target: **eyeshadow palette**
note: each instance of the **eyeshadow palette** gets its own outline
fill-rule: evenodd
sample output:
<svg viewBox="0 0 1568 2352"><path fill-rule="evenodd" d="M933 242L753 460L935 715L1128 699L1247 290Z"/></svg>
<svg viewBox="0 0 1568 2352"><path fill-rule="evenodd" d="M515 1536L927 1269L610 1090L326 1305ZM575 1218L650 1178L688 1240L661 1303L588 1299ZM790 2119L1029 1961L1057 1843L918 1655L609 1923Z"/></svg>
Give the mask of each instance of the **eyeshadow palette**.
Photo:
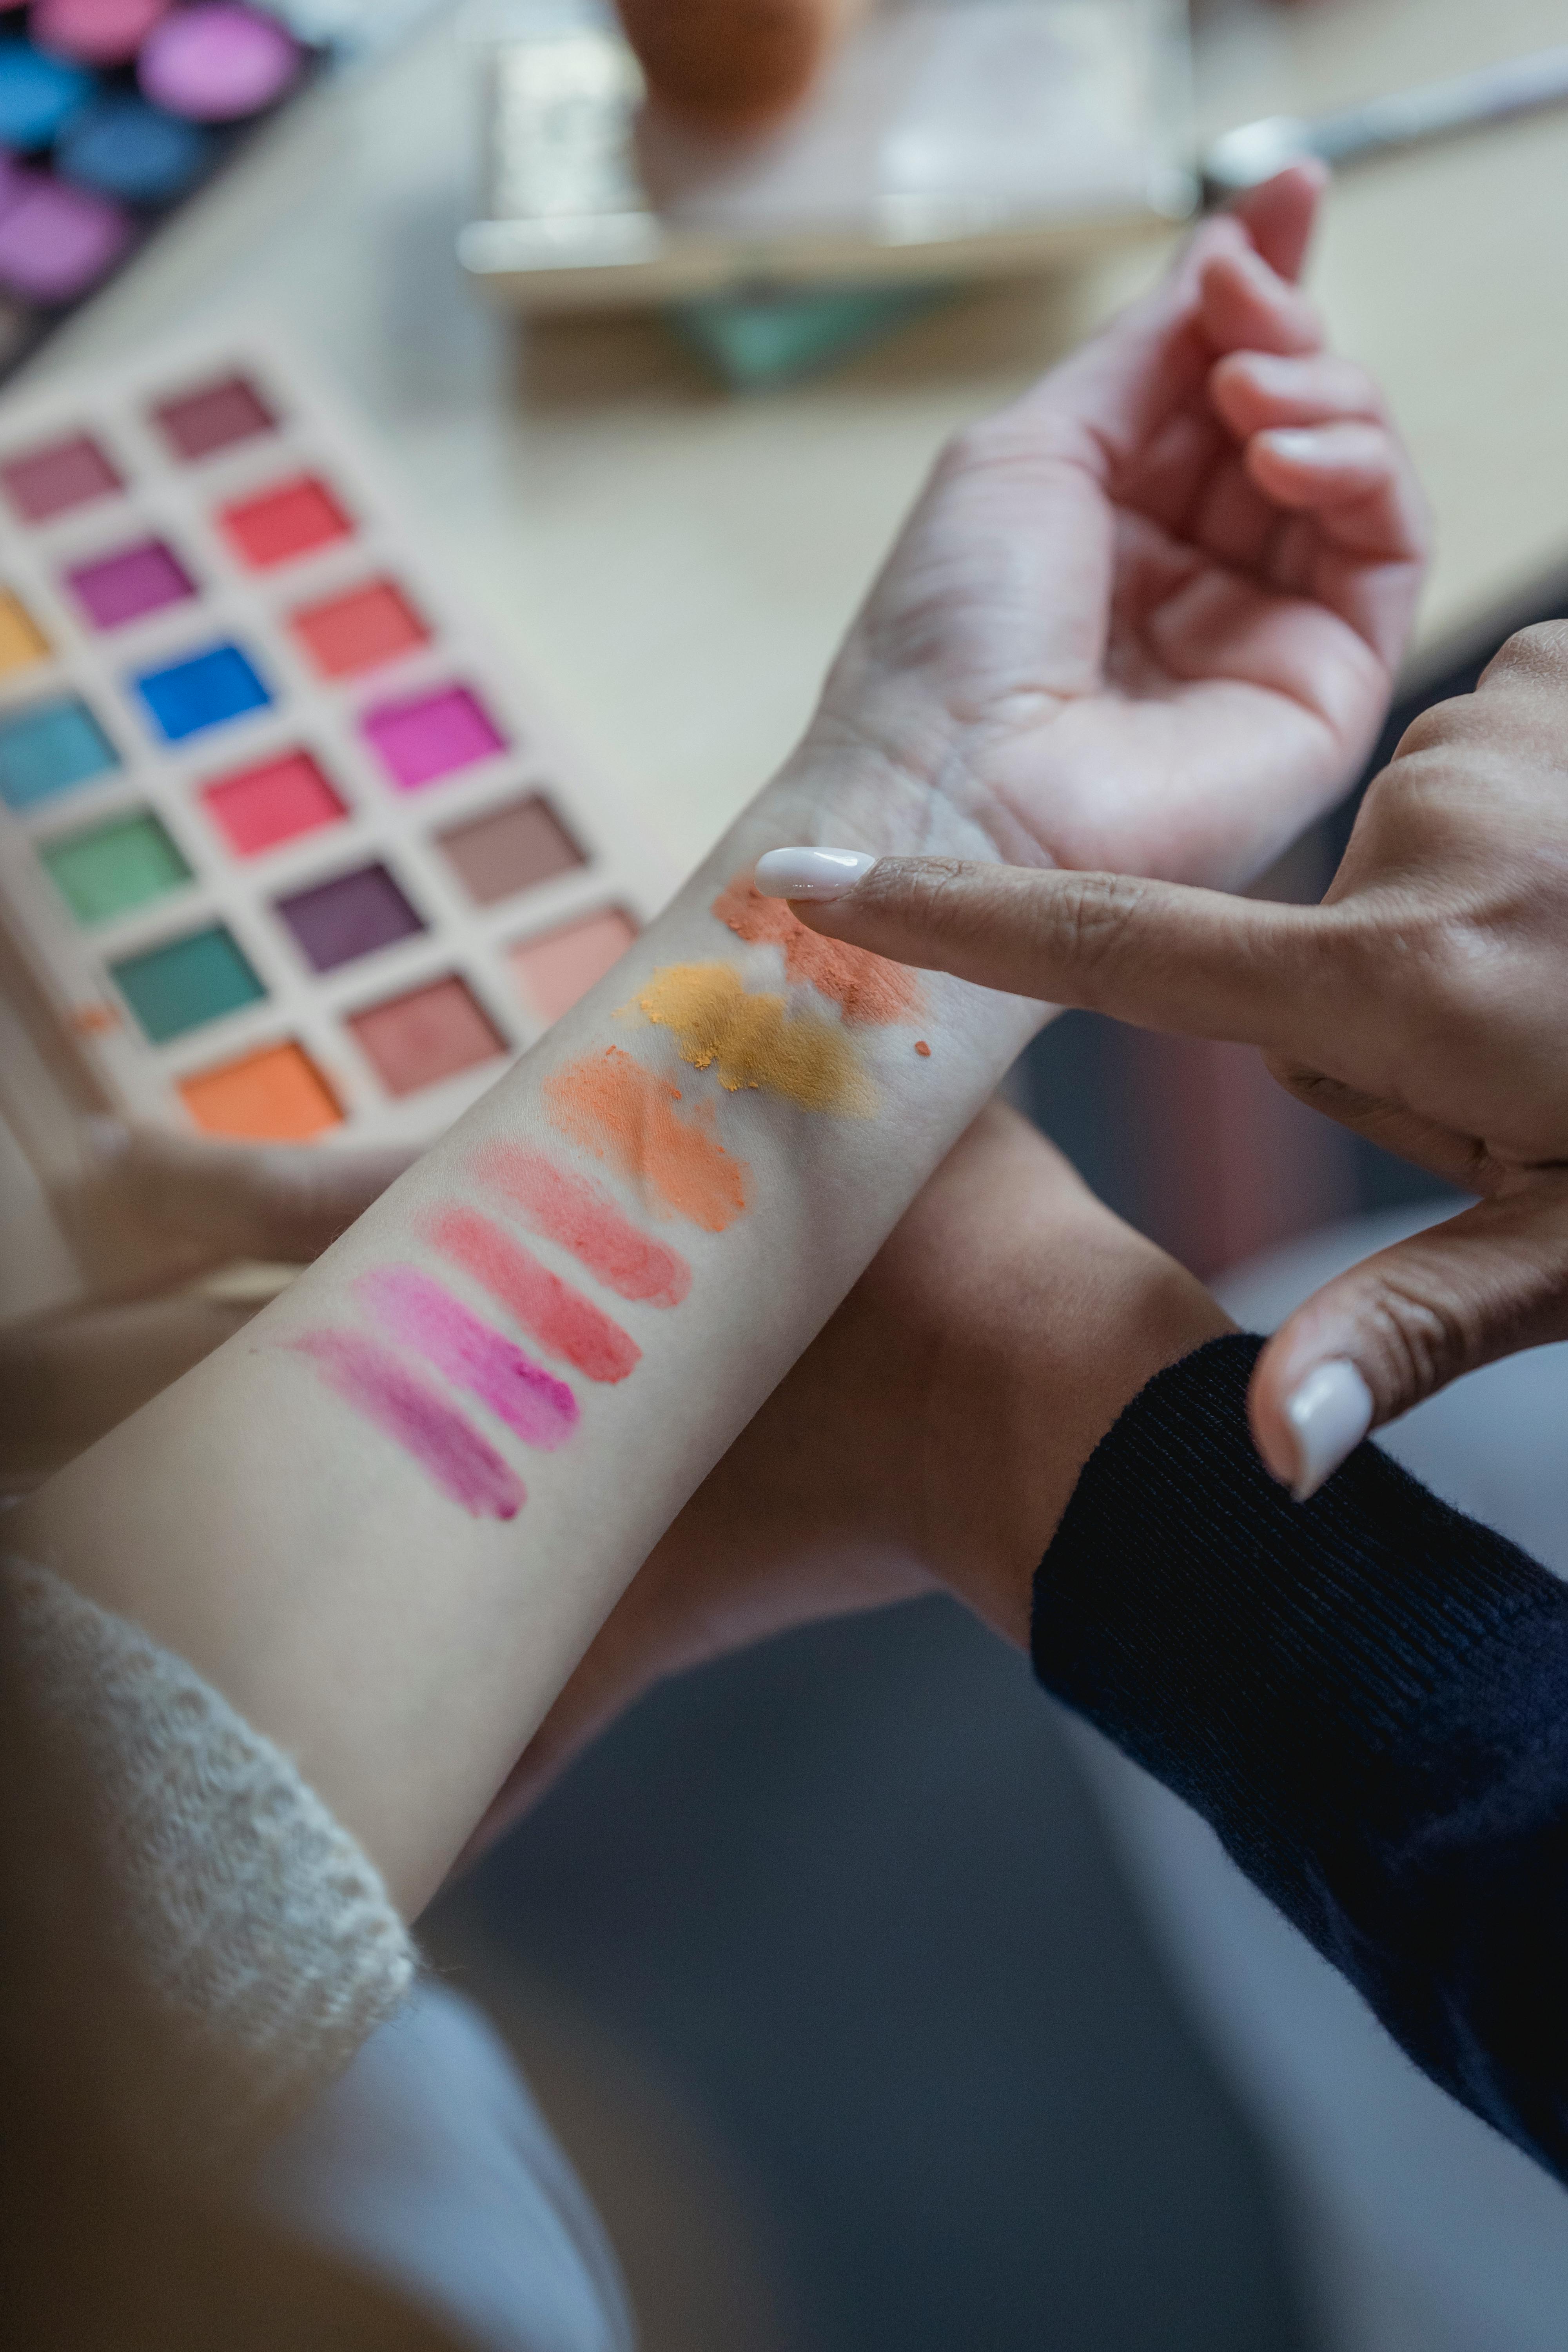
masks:
<svg viewBox="0 0 1568 2352"><path fill-rule="evenodd" d="M396 516L356 433L271 349L186 352L108 385L100 378L53 386L46 401L0 404L0 916L74 1063L95 1093L125 1114L238 1138L422 1139L440 1129L611 966L666 895L669 877L638 829L455 604Z"/></svg>
<svg viewBox="0 0 1568 2352"><path fill-rule="evenodd" d="M200 190L258 128L309 85L322 64L394 37L416 11L416 0L0 0L0 375L17 364L58 323L130 258L163 218Z"/></svg>

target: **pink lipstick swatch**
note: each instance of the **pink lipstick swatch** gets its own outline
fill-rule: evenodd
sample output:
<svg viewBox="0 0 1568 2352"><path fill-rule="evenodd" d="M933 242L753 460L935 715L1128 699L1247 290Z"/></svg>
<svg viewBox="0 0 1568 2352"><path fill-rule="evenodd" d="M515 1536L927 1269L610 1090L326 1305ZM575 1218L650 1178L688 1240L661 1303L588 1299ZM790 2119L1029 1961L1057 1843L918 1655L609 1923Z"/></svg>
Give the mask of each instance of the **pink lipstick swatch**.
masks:
<svg viewBox="0 0 1568 2352"><path fill-rule="evenodd" d="M558 1447L574 1430L580 1414L572 1391L449 1295L440 1284L410 1266L375 1269L355 1281L354 1291L390 1336L419 1354L456 1387L466 1389L499 1416L524 1443L545 1451Z"/></svg>
<svg viewBox="0 0 1568 2352"><path fill-rule="evenodd" d="M470 1274L521 1326L541 1347L568 1361L594 1381L611 1383L624 1380L635 1368L642 1353L633 1339L587 1298L562 1280L485 1214L455 1208L435 1217L426 1229L430 1240L447 1259Z"/></svg>
<svg viewBox="0 0 1568 2352"><path fill-rule="evenodd" d="M526 1488L498 1453L425 1381L410 1371L381 1343L354 1334L324 1330L308 1332L285 1344L311 1360L331 1390L416 1460L441 1490L474 1516L511 1519L526 1499Z"/></svg>
<svg viewBox="0 0 1568 2352"><path fill-rule="evenodd" d="M505 1201L530 1232L553 1241L576 1257L599 1281L623 1298L665 1307L679 1305L689 1292L690 1267L674 1250L651 1239L627 1220L601 1186L561 1169L545 1155L511 1143L496 1143L482 1150L476 1164L477 1180Z"/></svg>

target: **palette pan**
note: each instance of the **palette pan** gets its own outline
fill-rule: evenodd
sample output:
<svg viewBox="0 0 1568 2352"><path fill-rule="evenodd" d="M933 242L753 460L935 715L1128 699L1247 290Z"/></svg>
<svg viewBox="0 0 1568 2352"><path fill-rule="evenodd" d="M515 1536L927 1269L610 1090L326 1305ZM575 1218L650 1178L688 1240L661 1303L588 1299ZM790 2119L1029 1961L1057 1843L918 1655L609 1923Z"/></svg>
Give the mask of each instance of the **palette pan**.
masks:
<svg viewBox="0 0 1568 2352"><path fill-rule="evenodd" d="M277 352L184 349L111 383L88 379L0 413L0 508L9 518L0 583L0 917L52 1006L58 1045L99 1097L127 1115L228 1136L421 1139L436 1132L615 964L664 897L669 876L628 813L452 599L364 453L364 435Z"/></svg>

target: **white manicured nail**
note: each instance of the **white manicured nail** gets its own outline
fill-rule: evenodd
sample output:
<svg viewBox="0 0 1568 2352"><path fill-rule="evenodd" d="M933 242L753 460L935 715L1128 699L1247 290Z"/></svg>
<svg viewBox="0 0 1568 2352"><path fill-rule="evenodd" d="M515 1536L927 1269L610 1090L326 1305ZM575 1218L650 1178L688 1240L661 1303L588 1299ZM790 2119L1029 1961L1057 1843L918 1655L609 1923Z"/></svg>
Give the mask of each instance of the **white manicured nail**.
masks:
<svg viewBox="0 0 1568 2352"><path fill-rule="evenodd" d="M1286 1405L1286 1415L1297 1441L1298 1470L1293 1490L1296 1501L1304 1502L1316 1493L1367 1433L1374 1415L1374 1400L1361 1373L1350 1360L1333 1360L1317 1366L1299 1386Z"/></svg>
<svg viewBox="0 0 1568 2352"><path fill-rule="evenodd" d="M1264 436L1275 452L1294 462L1310 464L1322 462L1331 455L1331 447L1325 436L1312 428L1295 428L1280 427L1269 429Z"/></svg>
<svg viewBox="0 0 1568 2352"><path fill-rule="evenodd" d="M878 860L868 854L838 849L796 846L768 852L757 861L754 878L757 888L763 897L826 902L837 899L854 888Z"/></svg>
<svg viewBox="0 0 1568 2352"><path fill-rule="evenodd" d="M115 1164L130 1151L132 1138L127 1127L113 1116L92 1114L79 1121L78 1135L83 1157L90 1166L106 1169Z"/></svg>

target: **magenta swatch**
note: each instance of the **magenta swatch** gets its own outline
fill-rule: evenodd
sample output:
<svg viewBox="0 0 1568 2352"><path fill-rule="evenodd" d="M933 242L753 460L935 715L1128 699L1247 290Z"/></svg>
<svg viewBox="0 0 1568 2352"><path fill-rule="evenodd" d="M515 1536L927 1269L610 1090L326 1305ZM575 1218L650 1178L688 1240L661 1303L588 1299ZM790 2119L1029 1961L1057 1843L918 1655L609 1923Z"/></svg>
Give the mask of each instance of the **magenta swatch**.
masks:
<svg viewBox="0 0 1568 2352"><path fill-rule="evenodd" d="M526 1488L494 1448L425 1381L405 1369L392 1351L374 1339L324 1329L308 1332L286 1345L311 1359L328 1386L355 1411L400 1445L448 1496L475 1516L510 1520L526 1499Z"/></svg>
<svg viewBox="0 0 1568 2352"><path fill-rule="evenodd" d="M452 1297L440 1283L409 1266L377 1269L359 1278L354 1290L390 1335L426 1358L445 1378L478 1397L526 1443L542 1450L552 1450L572 1434L580 1416L574 1392Z"/></svg>
<svg viewBox="0 0 1568 2352"><path fill-rule="evenodd" d="M361 720L362 730L398 786L410 791L505 749L505 739L474 693L467 688L452 687L417 698L383 704L369 710Z"/></svg>
<svg viewBox="0 0 1568 2352"><path fill-rule="evenodd" d="M110 629L196 593L194 583L172 551L161 541L150 540L68 572L70 587L99 629Z"/></svg>

